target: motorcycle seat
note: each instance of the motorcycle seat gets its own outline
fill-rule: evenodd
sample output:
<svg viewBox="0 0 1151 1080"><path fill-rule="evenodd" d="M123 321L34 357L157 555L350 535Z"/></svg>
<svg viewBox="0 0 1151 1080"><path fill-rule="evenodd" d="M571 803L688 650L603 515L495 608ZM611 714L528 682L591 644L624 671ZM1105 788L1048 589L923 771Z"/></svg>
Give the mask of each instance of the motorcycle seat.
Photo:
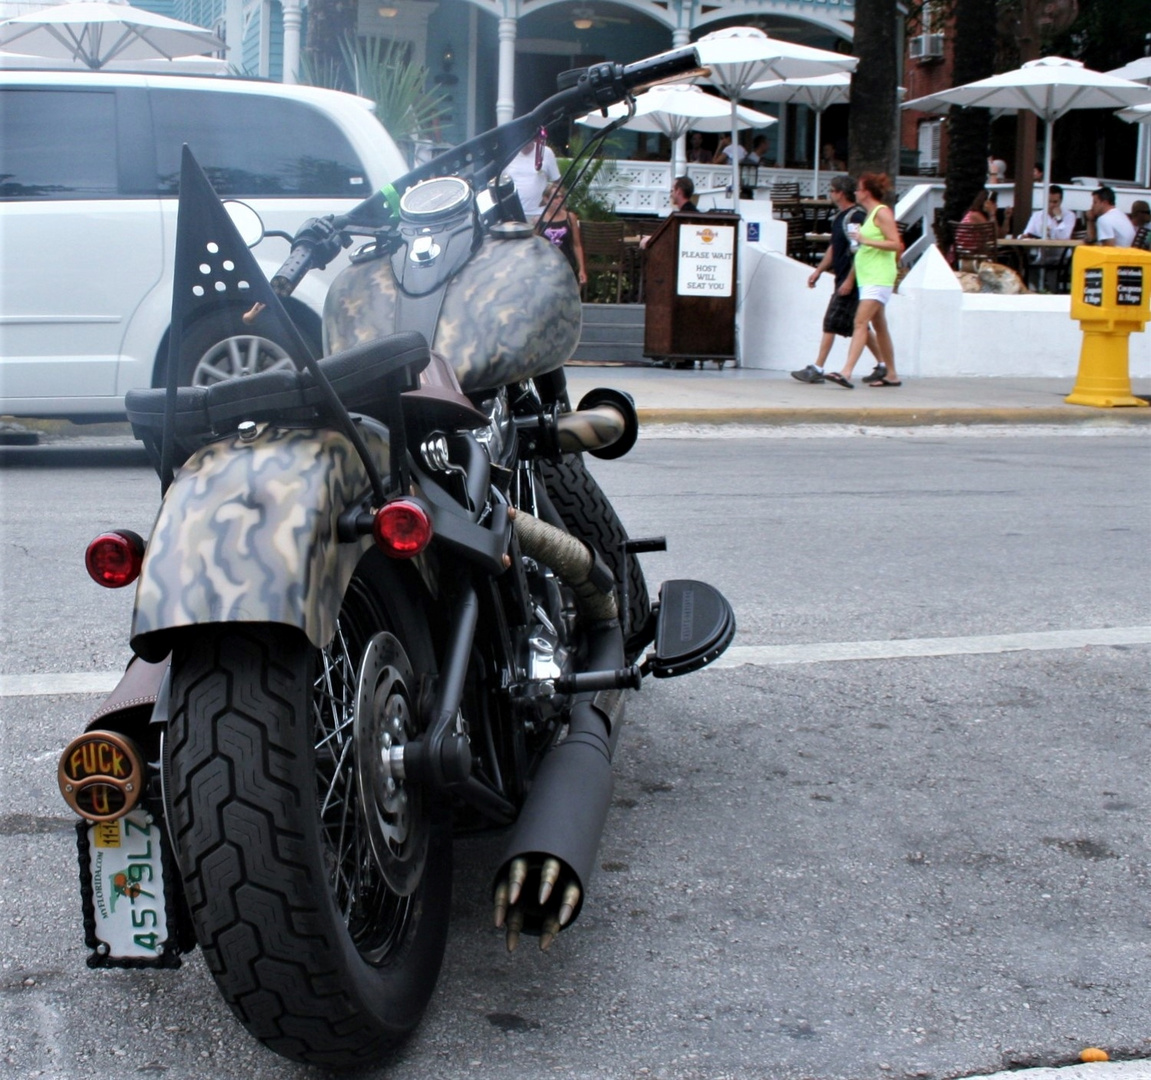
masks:
<svg viewBox="0 0 1151 1080"><path fill-rule="evenodd" d="M321 390L308 370L272 370L211 385L177 387L174 434L182 447L233 431L244 420L301 423L322 420L327 406ZM319 365L347 410L385 420L388 403L398 394L417 388L419 373L428 365L430 355L426 341L420 333L404 332L355 346L320 360ZM129 391L125 398L126 412L137 440L158 445L164 424L167 390L161 388Z"/></svg>

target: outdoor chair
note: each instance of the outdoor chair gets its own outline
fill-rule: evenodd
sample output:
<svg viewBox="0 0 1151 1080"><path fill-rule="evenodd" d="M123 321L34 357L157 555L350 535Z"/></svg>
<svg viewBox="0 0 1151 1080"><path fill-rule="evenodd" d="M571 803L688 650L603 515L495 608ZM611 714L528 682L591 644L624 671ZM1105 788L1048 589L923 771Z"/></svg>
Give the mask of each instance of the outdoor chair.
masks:
<svg viewBox="0 0 1151 1080"><path fill-rule="evenodd" d="M800 197L799 181L775 181L770 187L770 196L773 202L791 202L798 201Z"/></svg>
<svg viewBox="0 0 1151 1080"><path fill-rule="evenodd" d="M626 246L624 240L626 227L622 219L609 222L586 221L580 222L580 232L588 280L582 291L584 300L606 300L614 297L614 303L620 303L623 294L628 263ZM614 276L614 294L612 282Z"/></svg>
<svg viewBox="0 0 1151 1080"><path fill-rule="evenodd" d="M803 214L797 214L786 219L787 231L787 239L786 252L790 258L809 263L811 262L811 245L807 239L808 225L807 221Z"/></svg>
<svg viewBox="0 0 1151 1080"><path fill-rule="evenodd" d="M981 261L997 261L997 225L993 222L950 222L954 238L955 261L957 269L964 270L976 269Z"/></svg>

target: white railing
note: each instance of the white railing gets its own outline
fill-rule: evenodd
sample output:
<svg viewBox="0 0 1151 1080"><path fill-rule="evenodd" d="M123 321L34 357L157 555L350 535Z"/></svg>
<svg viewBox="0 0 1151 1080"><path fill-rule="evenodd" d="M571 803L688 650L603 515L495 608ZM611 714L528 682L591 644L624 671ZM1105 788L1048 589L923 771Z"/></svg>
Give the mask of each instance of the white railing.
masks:
<svg viewBox="0 0 1151 1080"><path fill-rule="evenodd" d="M900 197L894 210L897 223L906 224L909 228L919 221L922 234L905 250L902 261L908 266L914 265L925 249L935 242L934 225L935 210L943 205L945 185L941 182L916 183Z"/></svg>
<svg viewBox="0 0 1151 1080"><path fill-rule="evenodd" d="M666 214L669 210L669 193L673 179L671 163L664 161L639 161L622 159L611 162L615 169L605 169L592 187L613 203L618 214ZM702 207L730 205L731 166L690 164L686 171L694 182L697 193L703 197ZM760 166L755 176L754 198L768 198L772 184L783 182L798 183L801 196L807 198L816 196L812 189L814 174L812 169L781 168ZM896 178L896 192L901 195L923 182L918 177L900 176ZM820 171L818 195L826 196L828 185L834 173ZM746 171L740 179L749 180Z"/></svg>

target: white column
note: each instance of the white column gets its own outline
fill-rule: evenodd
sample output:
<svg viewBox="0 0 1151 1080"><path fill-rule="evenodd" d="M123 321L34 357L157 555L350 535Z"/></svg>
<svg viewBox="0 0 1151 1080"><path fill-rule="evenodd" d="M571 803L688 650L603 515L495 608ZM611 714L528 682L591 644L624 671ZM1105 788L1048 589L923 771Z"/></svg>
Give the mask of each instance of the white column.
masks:
<svg viewBox="0 0 1151 1080"><path fill-rule="evenodd" d="M515 45L517 30L517 20L513 18L500 18L498 25L498 93L496 105L496 114L497 124L503 124L513 119L515 112L514 87Z"/></svg>
<svg viewBox="0 0 1151 1080"><path fill-rule="evenodd" d="M271 0L261 0L259 12L259 54L258 72L261 78L270 78L271 9Z"/></svg>
<svg viewBox="0 0 1151 1080"><path fill-rule="evenodd" d="M243 0L226 0L225 9L225 37L227 46L226 59L233 65L239 68L243 62Z"/></svg>
<svg viewBox="0 0 1151 1080"><path fill-rule="evenodd" d="M294 84L298 82L302 17L300 0L282 0L284 38L283 45L283 67L282 82L286 84Z"/></svg>
<svg viewBox="0 0 1151 1080"><path fill-rule="evenodd" d="M687 174L687 137L686 133L676 139L672 147L673 178ZM672 48L677 49L690 44L690 28L680 27L673 30L672 37Z"/></svg>

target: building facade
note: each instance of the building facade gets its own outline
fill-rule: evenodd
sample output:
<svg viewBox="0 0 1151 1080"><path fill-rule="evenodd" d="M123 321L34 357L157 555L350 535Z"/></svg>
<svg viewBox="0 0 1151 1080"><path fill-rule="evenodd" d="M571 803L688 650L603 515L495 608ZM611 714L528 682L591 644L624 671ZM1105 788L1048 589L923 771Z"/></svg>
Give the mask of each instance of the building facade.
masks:
<svg viewBox="0 0 1151 1080"><path fill-rule="evenodd" d="M448 98L448 115L438 132L429 133L435 142L455 143L528 110L554 90L556 74L605 59L628 62L689 42L712 30L731 25L755 25L774 36L821 48L850 52L855 0L592 0L358 0L357 34L408 43L411 56L425 64L431 81ZM229 48L228 62L245 73L292 82L298 75L307 21L306 0L136 0L142 6L217 30L228 42L240 42L238 49ZM787 146L779 149L780 161L805 162L811 153L805 110L795 108Z"/></svg>

